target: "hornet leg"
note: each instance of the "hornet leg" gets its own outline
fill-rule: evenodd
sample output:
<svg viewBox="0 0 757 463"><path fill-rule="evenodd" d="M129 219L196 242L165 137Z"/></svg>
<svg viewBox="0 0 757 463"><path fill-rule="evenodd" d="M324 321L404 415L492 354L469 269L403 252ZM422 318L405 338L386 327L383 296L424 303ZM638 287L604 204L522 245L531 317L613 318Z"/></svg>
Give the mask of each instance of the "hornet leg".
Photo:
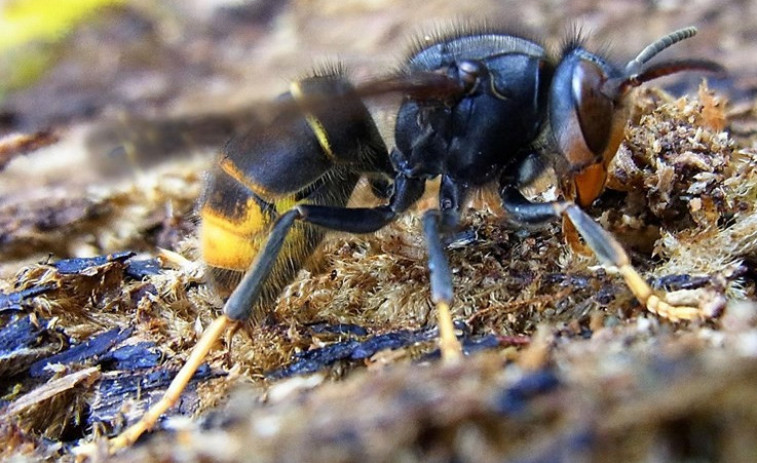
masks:
<svg viewBox="0 0 757 463"><path fill-rule="evenodd" d="M439 229L441 218L439 210L427 210L423 216L423 226L428 248L429 258L428 265L430 272L431 298L437 309L437 320L439 331L439 340L442 357L446 361L458 359L462 354L462 347L456 336L450 309L453 298L453 287L449 265L445 254Z"/></svg>
<svg viewBox="0 0 757 463"><path fill-rule="evenodd" d="M700 308L684 306L675 306L665 301L663 297L656 294L631 264L630 259L620 243L574 203L566 201L558 201L546 203L531 203L515 188L506 186L500 192L504 208L514 220L530 224L542 223L562 217L567 217L594 253L604 265L613 265L617 267L626 284L637 299L642 304L651 312L672 321L697 319L706 317Z"/></svg>
<svg viewBox="0 0 757 463"><path fill-rule="evenodd" d="M161 399L146 412L139 421L109 442L110 451L114 451L130 446L145 432L153 428L162 414L176 403L197 369L201 366L208 352L230 325L237 325L249 316L252 305L259 295L266 278L273 266L287 235L299 213L295 208L279 217L273 227L263 251L259 253L251 267L227 301L224 307L224 314L219 317L206 329L185 363Z"/></svg>
<svg viewBox="0 0 757 463"><path fill-rule="evenodd" d="M395 184L395 193L389 205L372 208L347 208L302 204L281 215L275 222L271 230L267 241L242 279L225 304L222 315L210 325L196 345L185 364L171 383L166 393L140 420L118 436L109 441L109 451L113 452L131 445L145 432L153 428L162 414L174 405L211 348L228 328L237 326L249 318L253 305L258 298L284 244L290 230L297 220L325 227L332 230L359 233L364 233L376 231L394 220L400 212L404 211L422 195L424 188L424 181L418 180L399 178ZM88 453L89 449L81 449L81 453Z"/></svg>

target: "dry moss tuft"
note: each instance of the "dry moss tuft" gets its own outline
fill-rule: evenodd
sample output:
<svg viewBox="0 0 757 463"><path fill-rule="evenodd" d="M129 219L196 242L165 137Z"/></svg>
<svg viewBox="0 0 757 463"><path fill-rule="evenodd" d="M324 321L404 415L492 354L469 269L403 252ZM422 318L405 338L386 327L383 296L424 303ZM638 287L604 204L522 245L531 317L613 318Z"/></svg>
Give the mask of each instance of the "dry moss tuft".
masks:
<svg viewBox="0 0 757 463"><path fill-rule="evenodd" d="M697 100L685 97L675 100L659 91L647 90L638 98L635 109L639 123L629 126L625 141L610 167L611 173L608 188L628 193L626 200L627 208L634 207L637 224L661 223L668 229L678 230L695 226L703 229L715 225L723 214L731 214L739 207L731 196L725 181L737 174L738 165L732 163L735 145L723 128L724 115L721 102L702 83Z"/></svg>

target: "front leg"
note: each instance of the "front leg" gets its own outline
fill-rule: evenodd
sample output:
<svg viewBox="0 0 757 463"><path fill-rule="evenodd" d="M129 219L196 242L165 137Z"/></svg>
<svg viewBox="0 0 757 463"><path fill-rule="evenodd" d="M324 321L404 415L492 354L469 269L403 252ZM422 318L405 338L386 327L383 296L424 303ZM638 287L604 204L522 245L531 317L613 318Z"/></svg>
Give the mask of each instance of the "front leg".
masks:
<svg viewBox="0 0 757 463"><path fill-rule="evenodd" d="M427 210L423 216L423 227L428 249L428 265L430 273L431 298L437 309L437 321L439 332L439 342L443 360L453 360L459 358L462 352L462 347L456 337L450 309L453 298L453 287L450 268L445 253L440 230L442 219L439 210Z"/></svg>
<svg viewBox="0 0 757 463"><path fill-rule="evenodd" d="M503 186L500 191L503 207L515 221L527 224L539 224L567 217L602 264L616 266L629 288L640 303L650 311L673 321L707 318L700 308L684 306L676 306L666 302L664 294L658 296L633 267L627 254L620 243L574 203L569 201L556 201L544 203L531 203L513 186Z"/></svg>

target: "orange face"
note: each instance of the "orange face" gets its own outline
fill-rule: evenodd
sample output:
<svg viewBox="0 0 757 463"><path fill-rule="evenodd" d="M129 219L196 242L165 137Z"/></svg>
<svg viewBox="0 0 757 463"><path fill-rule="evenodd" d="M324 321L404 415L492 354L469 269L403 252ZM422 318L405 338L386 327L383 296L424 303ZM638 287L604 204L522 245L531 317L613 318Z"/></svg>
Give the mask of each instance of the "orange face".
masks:
<svg viewBox="0 0 757 463"><path fill-rule="evenodd" d="M572 178L574 196L571 198L582 207L589 207L603 191L607 178L607 172L609 165L617 152L623 139L624 129L626 121L626 111L622 108L616 108L613 112L613 119L610 128L610 133L608 142L600 156L598 161L588 165L575 172Z"/></svg>
<svg viewBox="0 0 757 463"><path fill-rule="evenodd" d="M622 100L626 95L613 98L603 93L603 87L608 80L607 73L600 63L583 58L579 55L558 67L556 79L561 78L565 83L553 97L551 116L550 120L559 152L567 163L568 176L564 181L565 194L583 207L589 206L602 192L606 181L607 167L614 156L622 140L624 126L627 118L622 106Z"/></svg>

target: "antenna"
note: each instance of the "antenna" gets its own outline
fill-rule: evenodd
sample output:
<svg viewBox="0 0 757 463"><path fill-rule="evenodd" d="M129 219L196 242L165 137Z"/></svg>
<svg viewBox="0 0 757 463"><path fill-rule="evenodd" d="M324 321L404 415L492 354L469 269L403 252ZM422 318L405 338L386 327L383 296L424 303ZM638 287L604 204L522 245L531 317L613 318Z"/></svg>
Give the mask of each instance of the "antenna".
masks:
<svg viewBox="0 0 757 463"><path fill-rule="evenodd" d="M637 56L626 65L625 71L628 76L632 76L641 72L643 65L655 56L667 48L681 41L695 36L697 32L697 28L693 26L689 26L675 31L657 40L643 49Z"/></svg>
<svg viewBox="0 0 757 463"><path fill-rule="evenodd" d="M718 64L708 60L691 59L681 60L671 60L645 66L648 61L667 48L681 41L695 36L697 32L696 27L691 26L673 32L657 40L643 49L634 59L628 62L625 69L625 75L621 77L608 79L602 87L602 92L611 99L618 100L624 96L630 88L637 87L643 83L654 79L679 72L696 70L720 73L724 69Z"/></svg>

